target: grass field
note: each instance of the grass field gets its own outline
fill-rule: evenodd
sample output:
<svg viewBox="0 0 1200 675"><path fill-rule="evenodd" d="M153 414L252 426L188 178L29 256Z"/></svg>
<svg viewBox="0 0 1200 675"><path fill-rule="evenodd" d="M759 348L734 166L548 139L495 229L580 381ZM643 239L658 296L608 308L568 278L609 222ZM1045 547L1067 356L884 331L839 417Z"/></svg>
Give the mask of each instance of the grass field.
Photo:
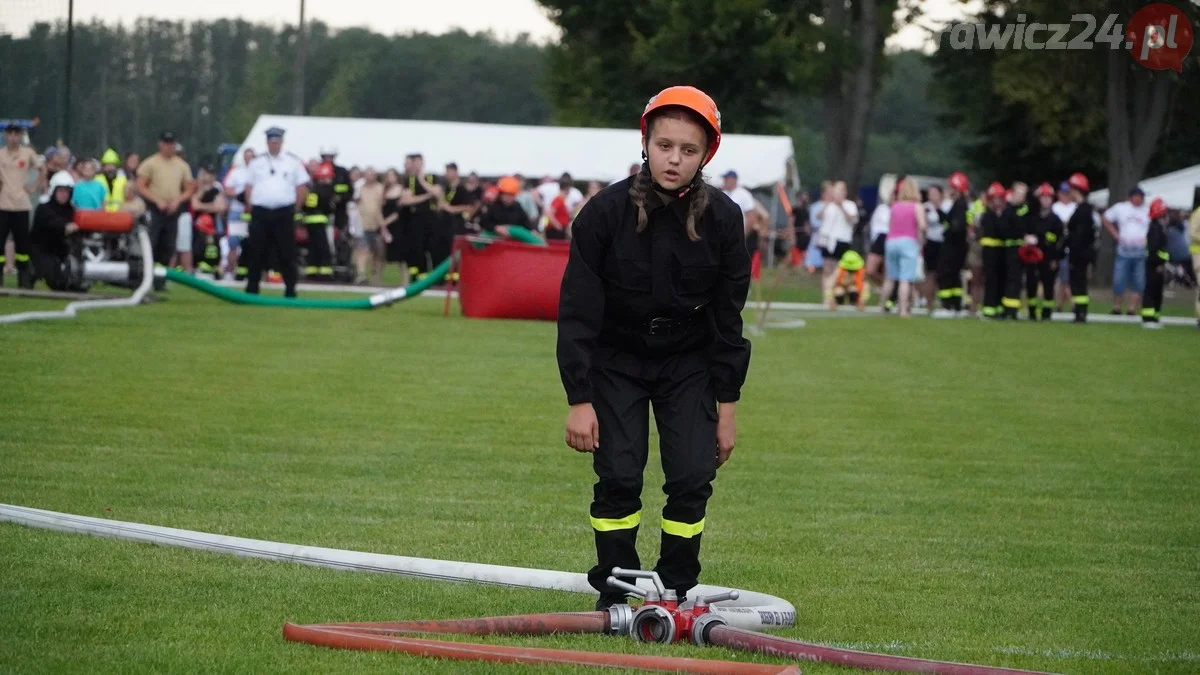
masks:
<svg viewBox="0 0 1200 675"><path fill-rule="evenodd" d="M1200 355L1195 328L1145 332L1134 326L809 318L807 327L758 336L739 418L739 449L719 475L707 522L702 581L774 593L796 604L799 624L784 635L890 653L1071 673L1200 672ZM586 510L592 483L589 461L562 445L563 399L555 365L553 324L441 318L441 300L419 299L389 310L361 313L238 308L175 287L167 300L137 309L86 313L76 320L0 327L5 389L0 401L0 503L249 537L366 551L574 571L587 570L593 554ZM423 581L332 571L0 525L0 672L403 672L458 673L576 672L423 661L389 654L340 652L282 641L283 622L370 621L591 609L586 596ZM609 637L502 641L580 649L746 659L728 652L642 646ZM648 514L661 507L660 473L652 459L645 497ZM52 301L0 298L0 313L62 306ZM643 529L642 552L651 561L659 538L653 527ZM809 674L844 670L806 663Z"/></svg>

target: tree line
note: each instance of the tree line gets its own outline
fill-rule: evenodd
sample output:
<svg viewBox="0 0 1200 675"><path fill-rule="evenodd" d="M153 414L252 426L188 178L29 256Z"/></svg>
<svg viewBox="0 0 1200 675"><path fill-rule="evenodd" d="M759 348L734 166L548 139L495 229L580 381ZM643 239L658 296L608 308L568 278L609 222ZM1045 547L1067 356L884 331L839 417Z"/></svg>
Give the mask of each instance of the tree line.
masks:
<svg viewBox="0 0 1200 675"><path fill-rule="evenodd" d="M903 24L919 16L919 2L896 0L538 0L563 36L551 46L462 32L386 36L361 28L335 31L317 21L307 26L304 114L500 123L628 127L664 83L692 83L710 92L721 104L726 132L793 135L801 179L809 185L825 177L871 185L884 171L941 175L962 168L981 180L1055 179L1075 170L1087 171L1096 185L1111 184L1118 193L1145 174L1187 166L1200 154L1200 136L1190 119L1200 102L1194 54L1181 73L1147 71L1122 50L1065 51L955 50L944 39L932 57L916 52L887 53L883 42ZM277 28L233 20L184 23L142 19L129 28L92 23L75 26L69 143L80 152L98 152L107 147L146 152L160 129L174 129L197 160L224 141L241 141L260 113L291 113L298 39L295 26ZM53 143L64 113L65 24L37 24L23 39L0 35L0 117L35 116L42 118L41 144ZM1019 0L1028 21L1069 21L1073 12L1133 14L1136 0ZM1018 0L989 0L974 20L988 25L1012 20Z"/></svg>

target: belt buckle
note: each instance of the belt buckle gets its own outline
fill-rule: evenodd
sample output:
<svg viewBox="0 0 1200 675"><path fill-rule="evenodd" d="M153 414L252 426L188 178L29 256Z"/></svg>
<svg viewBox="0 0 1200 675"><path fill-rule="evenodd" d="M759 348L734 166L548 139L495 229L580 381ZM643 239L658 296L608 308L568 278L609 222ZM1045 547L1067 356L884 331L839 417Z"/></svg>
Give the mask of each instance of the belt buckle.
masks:
<svg viewBox="0 0 1200 675"><path fill-rule="evenodd" d="M668 319L661 317L653 317L649 322L649 328L648 335L657 335L657 330L662 323L668 321Z"/></svg>

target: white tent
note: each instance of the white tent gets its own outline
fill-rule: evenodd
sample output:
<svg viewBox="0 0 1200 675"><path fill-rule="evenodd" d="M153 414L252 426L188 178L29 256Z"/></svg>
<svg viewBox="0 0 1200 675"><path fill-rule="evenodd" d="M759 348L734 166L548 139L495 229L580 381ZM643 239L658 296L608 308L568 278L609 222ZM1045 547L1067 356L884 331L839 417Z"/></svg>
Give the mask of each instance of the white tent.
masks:
<svg viewBox="0 0 1200 675"><path fill-rule="evenodd" d="M1195 166L1141 181L1139 182L1149 201L1160 196L1170 208L1190 210L1194 208L1195 192L1200 185L1200 164ZM1089 202L1095 206L1103 208L1109 205L1109 189L1095 191L1089 195ZM1119 200L1124 199L1125 195L1119 195Z"/></svg>
<svg viewBox="0 0 1200 675"><path fill-rule="evenodd" d="M475 171L486 178L518 173L527 177L556 176L567 170L578 180L612 181L627 177L629 165L640 162L640 132L636 130L529 126L430 121L261 115L240 148L235 162L241 163L241 153L247 146L260 153L265 150L265 130L275 125L285 130L284 148L304 159L316 157L322 146L335 146L338 150L337 163L343 166L372 166L381 172L390 166L402 169L405 154L422 152L427 170L439 174L446 163L455 161L463 172ZM796 176L793 145L791 137L728 134L723 136L719 152L704 172L716 182L725 170L737 170L742 185L752 188L783 182L790 187Z"/></svg>

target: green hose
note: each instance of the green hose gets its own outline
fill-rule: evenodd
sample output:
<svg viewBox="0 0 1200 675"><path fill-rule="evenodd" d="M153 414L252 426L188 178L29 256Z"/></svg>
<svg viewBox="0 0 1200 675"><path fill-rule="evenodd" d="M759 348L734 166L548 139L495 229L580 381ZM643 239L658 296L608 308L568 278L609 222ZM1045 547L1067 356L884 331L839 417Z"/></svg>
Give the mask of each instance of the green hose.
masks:
<svg viewBox="0 0 1200 675"><path fill-rule="evenodd" d="M420 294L432 286L442 282L449 272L452 261L448 258L423 277L408 286L363 298L333 300L328 299L295 298L263 296L230 289L173 269L166 270L166 280L173 281L231 303L247 305L319 309L372 309L379 306L388 305ZM525 227L509 226L509 238L519 242L539 246L546 246L546 242Z"/></svg>
<svg viewBox="0 0 1200 675"><path fill-rule="evenodd" d="M264 306L279 306L305 308L338 309L368 309L372 307L369 298L360 298L339 300L261 296L227 288L174 269L167 269L166 279L211 295L219 299L238 304Z"/></svg>

